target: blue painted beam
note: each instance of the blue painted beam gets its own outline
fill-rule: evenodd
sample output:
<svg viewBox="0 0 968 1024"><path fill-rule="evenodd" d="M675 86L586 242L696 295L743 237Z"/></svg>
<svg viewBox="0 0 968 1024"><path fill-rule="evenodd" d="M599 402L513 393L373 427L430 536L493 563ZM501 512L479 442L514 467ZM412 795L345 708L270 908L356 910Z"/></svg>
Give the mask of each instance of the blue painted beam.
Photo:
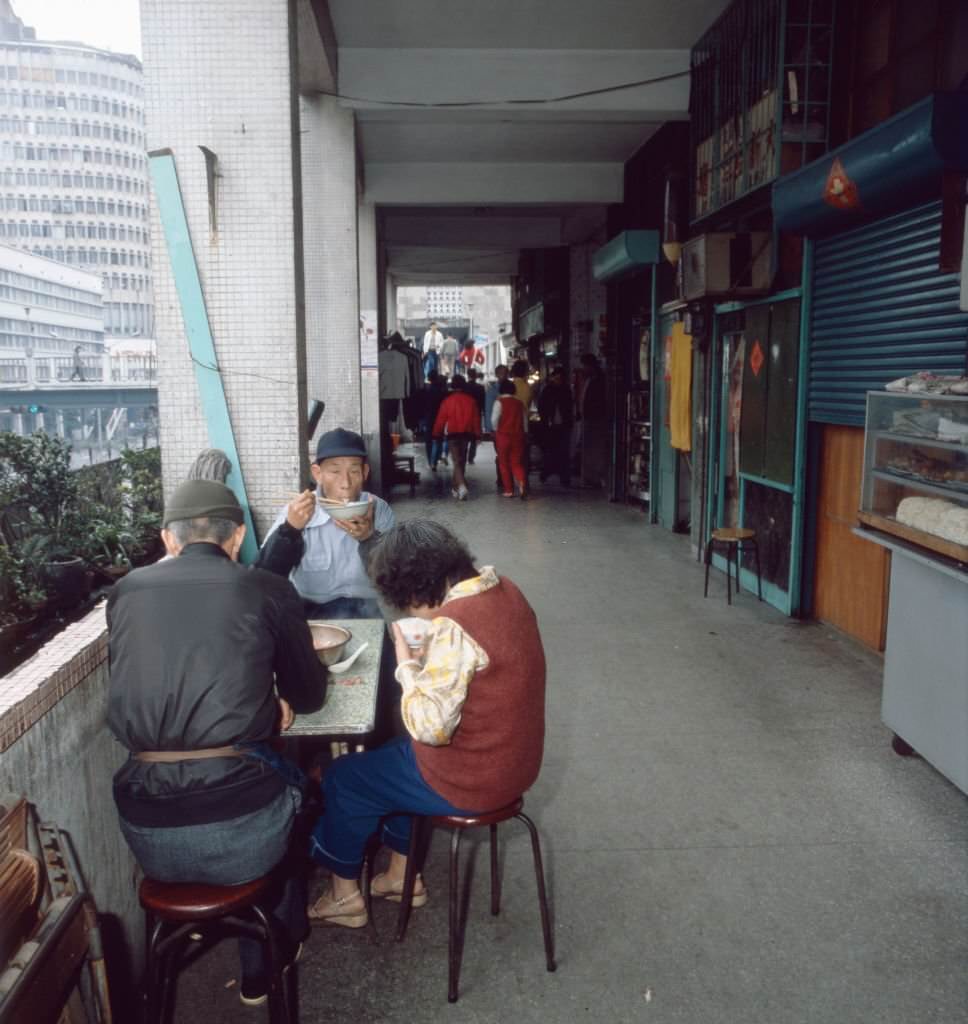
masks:
<svg viewBox="0 0 968 1024"><path fill-rule="evenodd" d="M227 402L184 206L173 154L164 149L148 153L156 201L165 237L175 285L178 296L203 413L207 425L210 445L223 450L231 460L234 467L226 482L236 495L244 511L247 533L240 555L241 562L252 563L258 554L258 547Z"/></svg>

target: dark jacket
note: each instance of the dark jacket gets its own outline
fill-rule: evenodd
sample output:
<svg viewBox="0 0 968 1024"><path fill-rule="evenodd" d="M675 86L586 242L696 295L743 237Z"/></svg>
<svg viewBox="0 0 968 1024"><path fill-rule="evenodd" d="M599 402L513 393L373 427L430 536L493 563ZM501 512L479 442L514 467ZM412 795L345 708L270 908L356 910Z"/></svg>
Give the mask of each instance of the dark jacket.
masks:
<svg viewBox="0 0 968 1024"><path fill-rule="evenodd" d="M191 750L265 740L274 734L278 714L273 685L296 713L309 713L323 706L328 673L316 657L299 598L289 581L267 572L238 565L213 543L187 545L180 556L131 573L113 588L107 606L110 666L107 724L128 751ZM202 824L241 816L265 806L283 791L285 783L276 772L254 757L231 757L163 764L128 760L114 777L114 795L120 815L133 824L151 827Z"/></svg>
<svg viewBox="0 0 968 1024"><path fill-rule="evenodd" d="M537 405L540 418L544 427L549 428L560 426L570 428L574 422L572 397L570 391L567 387L549 382L544 387L539 396Z"/></svg>

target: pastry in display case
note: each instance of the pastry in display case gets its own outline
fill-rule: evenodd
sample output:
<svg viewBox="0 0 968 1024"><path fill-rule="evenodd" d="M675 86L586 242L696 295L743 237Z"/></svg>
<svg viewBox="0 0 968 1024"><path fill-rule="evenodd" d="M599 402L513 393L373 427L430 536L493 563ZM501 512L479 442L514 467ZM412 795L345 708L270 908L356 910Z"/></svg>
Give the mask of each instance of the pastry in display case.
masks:
<svg viewBox="0 0 968 1024"><path fill-rule="evenodd" d="M888 392L868 392L866 425L864 477L859 522L956 561L968 563L968 396L953 394L896 393Z"/></svg>

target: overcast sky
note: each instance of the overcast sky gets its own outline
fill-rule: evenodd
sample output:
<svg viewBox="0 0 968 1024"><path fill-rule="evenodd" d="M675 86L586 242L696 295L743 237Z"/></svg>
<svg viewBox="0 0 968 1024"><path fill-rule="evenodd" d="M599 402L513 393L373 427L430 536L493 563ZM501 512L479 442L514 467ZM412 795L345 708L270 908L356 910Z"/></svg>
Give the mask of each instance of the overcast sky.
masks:
<svg viewBox="0 0 968 1024"><path fill-rule="evenodd" d="M35 27L39 40L65 40L81 42L97 47L141 56L139 0L12 0L15 13L29 26Z"/></svg>

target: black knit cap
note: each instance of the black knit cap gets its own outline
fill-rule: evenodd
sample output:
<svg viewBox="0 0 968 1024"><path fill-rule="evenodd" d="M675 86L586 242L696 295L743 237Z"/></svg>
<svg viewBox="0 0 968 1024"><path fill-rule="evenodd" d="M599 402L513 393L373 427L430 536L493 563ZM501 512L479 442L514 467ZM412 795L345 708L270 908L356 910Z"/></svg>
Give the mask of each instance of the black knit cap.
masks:
<svg viewBox="0 0 968 1024"><path fill-rule="evenodd" d="M209 517L227 519L238 524L244 523L244 514L241 506L233 491L223 484L209 480L190 480L184 482L177 487L165 507L162 523L166 528L171 522Z"/></svg>
<svg viewBox="0 0 968 1024"><path fill-rule="evenodd" d="M344 457L359 457L365 460L368 454L364 439L358 434L339 427L322 435L317 443L316 458L317 463L327 458Z"/></svg>

